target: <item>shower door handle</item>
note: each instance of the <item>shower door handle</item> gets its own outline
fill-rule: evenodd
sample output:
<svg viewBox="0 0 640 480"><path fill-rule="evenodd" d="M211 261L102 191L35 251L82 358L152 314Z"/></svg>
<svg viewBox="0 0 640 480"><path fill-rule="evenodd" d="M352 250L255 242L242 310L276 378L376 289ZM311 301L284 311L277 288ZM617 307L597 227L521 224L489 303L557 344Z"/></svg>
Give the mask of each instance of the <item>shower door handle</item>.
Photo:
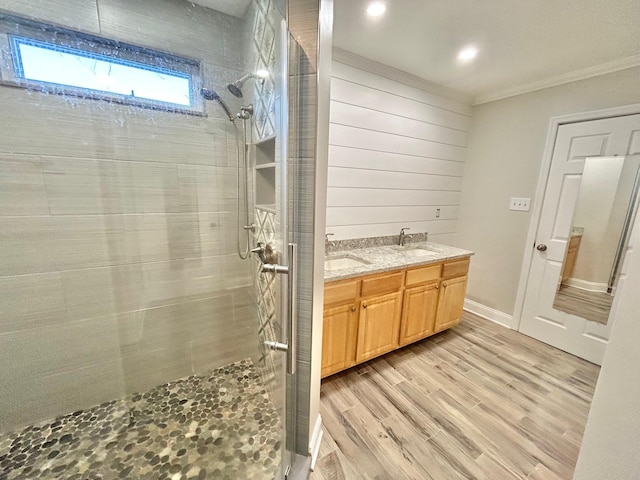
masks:
<svg viewBox="0 0 640 480"><path fill-rule="evenodd" d="M293 375L296 371L297 335L297 274L298 252L296 243L288 243L289 270L288 275L288 319L289 325L288 332L287 369L287 373Z"/></svg>
<svg viewBox="0 0 640 480"><path fill-rule="evenodd" d="M271 350L287 352L287 373L293 375L296 371L296 353L297 321L296 317L297 305L297 243L288 243L288 253L289 265L285 266L272 264L264 264L261 271L288 275L288 330L287 328L288 337L282 342L266 341L265 343Z"/></svg>

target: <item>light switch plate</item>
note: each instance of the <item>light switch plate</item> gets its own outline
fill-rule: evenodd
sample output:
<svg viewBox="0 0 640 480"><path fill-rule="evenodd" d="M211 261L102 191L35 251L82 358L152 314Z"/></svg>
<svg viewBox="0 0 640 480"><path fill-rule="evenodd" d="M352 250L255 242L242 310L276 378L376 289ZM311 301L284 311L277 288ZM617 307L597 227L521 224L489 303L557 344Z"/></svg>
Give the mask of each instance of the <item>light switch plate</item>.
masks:
<svg viewBox="0 0 640 480"><path fill-rule="evenodd" d="M510 203L510 210L521 211L529 211L530 207L530 203L531 199L529 198L522 198L512 197Z"/></svg>

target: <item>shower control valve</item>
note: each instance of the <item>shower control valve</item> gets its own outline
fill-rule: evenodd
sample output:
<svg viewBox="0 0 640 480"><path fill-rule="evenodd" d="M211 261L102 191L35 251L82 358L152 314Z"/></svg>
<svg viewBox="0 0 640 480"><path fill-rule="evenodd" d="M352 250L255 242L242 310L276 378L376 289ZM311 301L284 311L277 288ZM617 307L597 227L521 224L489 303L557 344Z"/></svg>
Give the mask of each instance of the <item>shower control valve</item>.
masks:
<svg viewBox="0 0 640 480"><path fill-rule="evenodd" d="M251 253L255 253L262 254L264 253L264 245L262 242L258 242L256 247L252 249L251 248Z"/></svg>
<svg viewBox="0 0 640 480"><path fill-rule="evenodd" d="M254 112L254 108L253 104L248 104L250 105L245 105L241 106L240 111L237 115L237 118L241 119L246 120L250 119L253 116Z"/></svg>
<svg viewBox="0 0 640 480"><path fill-rule="evenodd" d="M274 245L270 243L265 244L261 242L258 242L257 247L250 250L252 253L256 253L264 265L265 264L276 264L278 255Z"/></svg>

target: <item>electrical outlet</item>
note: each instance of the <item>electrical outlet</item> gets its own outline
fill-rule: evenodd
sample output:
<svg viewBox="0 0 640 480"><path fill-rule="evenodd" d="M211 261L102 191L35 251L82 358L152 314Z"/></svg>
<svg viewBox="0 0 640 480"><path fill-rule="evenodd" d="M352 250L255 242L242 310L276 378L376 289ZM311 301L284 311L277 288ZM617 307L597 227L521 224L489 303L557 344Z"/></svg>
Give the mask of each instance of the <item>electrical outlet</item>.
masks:
<svg viewBox="0 0 640 480"><path fill-rule="evenodd" d="M520 198L512 197L510 203L510 210L521 211L529 211L531 198Z"/></svg>

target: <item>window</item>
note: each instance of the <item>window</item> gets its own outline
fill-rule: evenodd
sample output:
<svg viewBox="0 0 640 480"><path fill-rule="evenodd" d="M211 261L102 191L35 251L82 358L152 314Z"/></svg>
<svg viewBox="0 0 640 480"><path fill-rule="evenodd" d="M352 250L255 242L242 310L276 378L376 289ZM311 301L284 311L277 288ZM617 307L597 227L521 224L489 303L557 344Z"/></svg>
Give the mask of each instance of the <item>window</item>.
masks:
<svg viewBox="0 0 640 480"><path fill-rule="evenodd" d="M130 104L145 107L188 112L203 112L202 98L198 94L200 87L199 62L144 48L78 33L22 19L0 17L4 43L8 45L11 58L4 61L0 72L2 79L28 88L50 93L72 95Z"/></svg>
<svg viewBox="0 0 640 480"><path fill-rule="evenodd" d="M167 70L135 62L118 60L104 55L92 54L79 50L19 37L10 36L14 61L14 69L16 76L29 80L114 94L118 94L133 98L152 100L185 106L191 106L191 81L190 76L177 71Z"/></svg>

